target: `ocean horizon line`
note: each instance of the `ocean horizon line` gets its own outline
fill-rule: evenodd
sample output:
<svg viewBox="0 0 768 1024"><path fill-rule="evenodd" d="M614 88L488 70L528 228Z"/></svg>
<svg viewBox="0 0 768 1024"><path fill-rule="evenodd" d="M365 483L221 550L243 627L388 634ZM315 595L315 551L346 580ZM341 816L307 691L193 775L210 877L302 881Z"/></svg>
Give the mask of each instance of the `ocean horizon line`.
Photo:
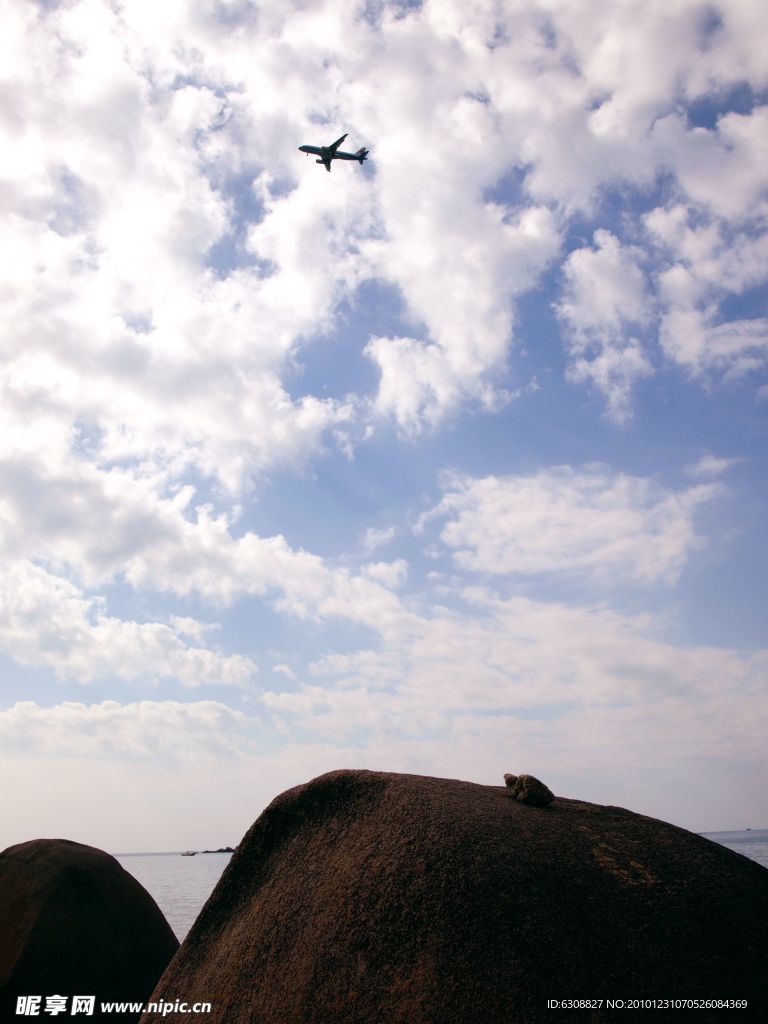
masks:
<svg viewBox="0 0 768 1024"><path fill-rule="evenodd" d="M189 852L199 855L204 854L209 855L218 854L227 855L235 850L234 846L232 851L222 850L192 850L191 848L170 850L151 850L111 852L111 856L118 857L143 856L177 856ZM700 831L694 831L694 834L706 837L715 835L738 834L752 832L757 833L768 832L768 825L755 827L750 826L735 828Z"/></svg>

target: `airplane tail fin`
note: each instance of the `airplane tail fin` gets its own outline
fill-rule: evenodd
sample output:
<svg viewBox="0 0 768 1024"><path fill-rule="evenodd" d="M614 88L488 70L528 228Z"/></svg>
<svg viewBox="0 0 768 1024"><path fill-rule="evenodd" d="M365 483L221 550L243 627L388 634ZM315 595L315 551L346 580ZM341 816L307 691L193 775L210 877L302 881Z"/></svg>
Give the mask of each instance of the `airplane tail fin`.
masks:
<svg viewBox="0 0 768 1024"><path fill-rule="evenodd" d="M361 165L368 156L369 151L363 147L355 153L355 157L357 158Z"/></svg>

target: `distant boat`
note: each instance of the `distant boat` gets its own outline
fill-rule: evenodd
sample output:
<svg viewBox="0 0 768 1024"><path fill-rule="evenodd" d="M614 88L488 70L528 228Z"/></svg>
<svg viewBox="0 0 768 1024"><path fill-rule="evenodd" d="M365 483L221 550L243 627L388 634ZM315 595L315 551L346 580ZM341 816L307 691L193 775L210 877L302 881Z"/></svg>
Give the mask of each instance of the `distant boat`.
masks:
<svg viewBox="0 0 768 1024"><path fill-rule="evenodd" d="M197 851L186 851L181 853L181 856L195 856Z"/></svg>

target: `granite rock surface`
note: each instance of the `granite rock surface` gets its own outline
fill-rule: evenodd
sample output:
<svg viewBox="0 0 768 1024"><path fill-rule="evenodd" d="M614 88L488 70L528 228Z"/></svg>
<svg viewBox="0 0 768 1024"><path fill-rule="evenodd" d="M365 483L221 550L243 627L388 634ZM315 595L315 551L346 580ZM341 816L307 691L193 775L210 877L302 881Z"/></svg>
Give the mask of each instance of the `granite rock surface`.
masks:
<svg viewBox="0 0 768 1024"><path fill-rule="evenodd" d="M517 1024L559 1021L617 1021L617 1012L598 1008L590 1015L551 1010L546 1001L567 998L738 998L751 1000L740 1021L759 1020L768 985L768 871L745 858L681 828L622 809L558 797L541 810L509 798L505 788L452 780L364 771L336 771L279 795L248 831L190 933L159 982L153 999L211 1000L210 1024ZM722 1011L695 1010L698 1023L723 1019ZM184 1015L168 1014L165 1022L186 1024ZM626 1013L621 1020L657 1019Z"/></svg>

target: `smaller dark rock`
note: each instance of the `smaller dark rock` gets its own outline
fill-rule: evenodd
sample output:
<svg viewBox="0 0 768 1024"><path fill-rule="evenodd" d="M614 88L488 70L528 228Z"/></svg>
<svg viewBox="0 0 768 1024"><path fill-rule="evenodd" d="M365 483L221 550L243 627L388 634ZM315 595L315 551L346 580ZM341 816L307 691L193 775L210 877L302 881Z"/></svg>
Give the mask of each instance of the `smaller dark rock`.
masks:
<svg viewBox="0 0 768 1024"><path fill-rule="evenodd" d="M518 776L512 787L510 795L517 801L536 806L544 807L551 803L554 798L552 791L543 783L531 775L524 774Z"/></svg>
<svg viewBox="0 0 768 1024"><path fill-rule="evenodd" d="M505 773L504 776L505 785L511 789L515 784L517 782L518 776L509 773Z"/></svg>
<svg viewBox="0 0 768 1024"><path fill-rule="evenodd" d="M122 1011L88 1014L89 1024L128 1024L137 1020L138 1012L132 1007L146 1000L180 944L151 895L113 856L95 848L63 839L36 839L9 847L0 856L0 1020L16 1019L19 996L33 995L52 996L66 997L72 1016L73 994L94 995L97 1008L102 1001L123 1003ZM42 1018L48 1010L33 1014Z"/></svg>

